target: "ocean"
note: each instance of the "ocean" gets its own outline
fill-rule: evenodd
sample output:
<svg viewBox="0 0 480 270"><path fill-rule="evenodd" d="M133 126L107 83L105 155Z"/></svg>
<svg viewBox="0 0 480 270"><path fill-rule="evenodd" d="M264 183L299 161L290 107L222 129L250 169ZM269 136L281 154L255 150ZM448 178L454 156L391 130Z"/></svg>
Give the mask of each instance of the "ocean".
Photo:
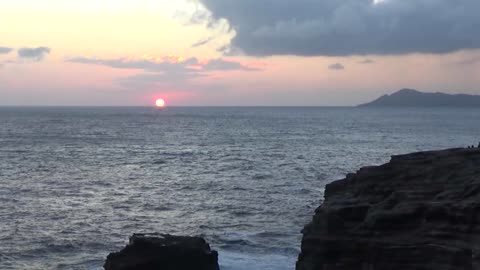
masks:
<svg viewBox="0 0 480 270"><path fill-rule="evenodd" d="M107 255L124 247L130 235L139 232L156 232L186 235L202 235L219 252L222 270L293 270L300 247L301 231L321 202L325 185L363 166L386 163L392 155L415 151L475 145L480 141L480 108L366 108L220 107L172 107L161 111L153 108L105 107L1 107L0 113L0 269L101 269Z"/></svg>

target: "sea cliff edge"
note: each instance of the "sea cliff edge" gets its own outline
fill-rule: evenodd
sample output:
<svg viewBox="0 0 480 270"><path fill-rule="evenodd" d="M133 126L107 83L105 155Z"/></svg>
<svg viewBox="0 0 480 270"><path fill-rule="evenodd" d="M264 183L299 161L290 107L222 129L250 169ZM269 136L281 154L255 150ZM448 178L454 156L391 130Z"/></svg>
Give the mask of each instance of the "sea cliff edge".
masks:
<svg viewBox="0 0 480 270"><path fill-rule="evenodd" d="M479 251L480 246L480 148L468 148L413 153L405 155L393 156L390 162L379 166L366 167L326 186L325 200L315 212L313 219L304 229L301 250L296 267L297 270L414 270L473 270L480 269Z"/></svg>

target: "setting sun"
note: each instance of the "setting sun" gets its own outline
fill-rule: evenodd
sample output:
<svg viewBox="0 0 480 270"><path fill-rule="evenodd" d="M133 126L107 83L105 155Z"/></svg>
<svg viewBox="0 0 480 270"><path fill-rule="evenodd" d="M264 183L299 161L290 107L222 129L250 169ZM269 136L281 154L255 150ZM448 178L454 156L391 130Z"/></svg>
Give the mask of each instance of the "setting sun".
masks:
<svg viewBox="0 0 480 270"><path fill-rule="evenodd" d="M156 107L160 108L164 108L166 105L166 104L165 100L160 98L161 99L157 99L155 103Z"/></svg>

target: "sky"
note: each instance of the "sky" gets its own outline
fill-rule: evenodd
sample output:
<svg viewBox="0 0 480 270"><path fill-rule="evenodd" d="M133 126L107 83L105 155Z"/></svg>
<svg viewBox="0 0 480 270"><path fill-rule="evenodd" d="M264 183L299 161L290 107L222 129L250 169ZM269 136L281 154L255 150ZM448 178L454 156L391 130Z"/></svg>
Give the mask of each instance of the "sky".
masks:
<svg viewBox="0 0 480 270"><path fill-rule="evenodd" d="M170 106L344 106L360 104L403 88L412 88L427 92L438 92L480 94L480 1L475 0L176 0L0 0L0 105L95 106L150 106L159 98L164 98Z"/></svg>

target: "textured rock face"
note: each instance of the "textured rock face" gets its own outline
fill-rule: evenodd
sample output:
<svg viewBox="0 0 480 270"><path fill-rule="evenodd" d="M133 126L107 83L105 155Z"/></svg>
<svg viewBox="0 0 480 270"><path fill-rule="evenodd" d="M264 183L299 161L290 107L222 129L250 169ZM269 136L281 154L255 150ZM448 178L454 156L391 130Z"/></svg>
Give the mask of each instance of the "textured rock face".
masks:
<svg viewBox="0 0 480 270"><path fill-rule="evenodd" d="M476 270L480 268L480 149L452 149L440 151L416 153L393 157L389 163L379 166L362 168L356 174L350 174L344 179L329 184L326 189L324 203L316 210L313 220L303 230L302 250L297 263L297 270L414 270Z"/></svg>
<svg viewBox="0 0 480 270"><path fill-rule="evenodd" d="M218 253L211 249L204 239L199 237L185 237L157 234L135 234L130 239L130 243L121 252L109 254L103 269L110 270L219 270L218 259Z"/></svg>

